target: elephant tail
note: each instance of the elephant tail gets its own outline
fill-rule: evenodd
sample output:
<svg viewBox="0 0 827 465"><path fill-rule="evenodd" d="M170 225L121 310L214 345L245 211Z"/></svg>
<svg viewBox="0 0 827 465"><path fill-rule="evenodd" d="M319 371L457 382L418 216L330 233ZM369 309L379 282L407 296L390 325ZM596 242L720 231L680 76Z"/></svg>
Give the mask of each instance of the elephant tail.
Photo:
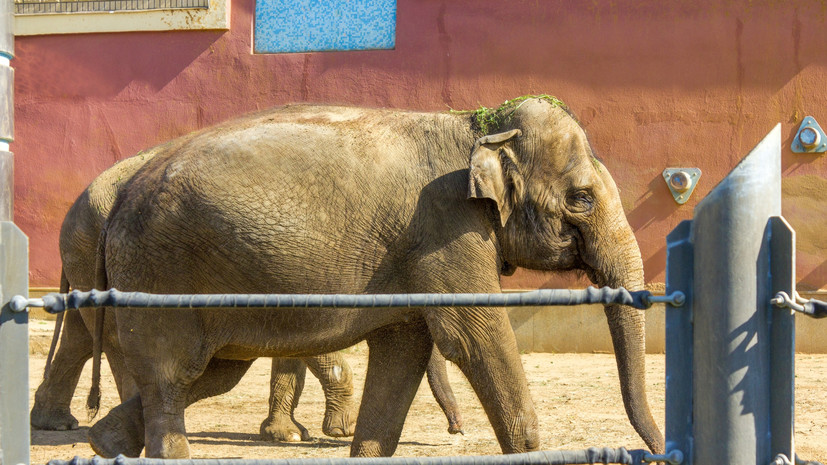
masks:
<svg viewBox="0 0 827 465"><path fill-rule="evenodd" d="M101 393L100 388L102 343L103 339L104 322L106 311L105 307L98 307L95 312L95 327L92 335L93 341L93 353L92 382L86 405L89 420L93 419L98 413L100 408ZM96 281L95 288L99 290L108 290L108 284L105 261L105 252L106 234L108 222L104 224L99 237L96 258Z"/></svg>
<svg viewBox="0 0 827 465"><path fill-rule="evenodd" d="M64 317L64 313L62 312L57 314L56 318L55 327L48 355L46 361L44 371L44 380L48 378L50 368L56 349L63 324ZM70 286L63 267L61 270L60 286L59 293L68 293Z"/></svg>

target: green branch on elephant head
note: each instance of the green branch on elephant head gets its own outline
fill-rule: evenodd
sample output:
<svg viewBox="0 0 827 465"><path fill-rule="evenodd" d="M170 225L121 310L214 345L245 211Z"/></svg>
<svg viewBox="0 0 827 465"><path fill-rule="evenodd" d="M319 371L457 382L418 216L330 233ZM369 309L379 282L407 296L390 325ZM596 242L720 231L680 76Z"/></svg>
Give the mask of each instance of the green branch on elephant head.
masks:
<svg viewBox="0 0 827 465"><path fill-rule="evenodd" d="M570 113L565 103L556 97L545 94L537 95L526 95L507 100L497 107L493 108L482 106L475 110L456 110L450 109L450 112L456 114L471 114L475 123L484 135L488 134L493 130L509 120L512 114L521 104L527 100L536 98L546 100Z"/></svg>

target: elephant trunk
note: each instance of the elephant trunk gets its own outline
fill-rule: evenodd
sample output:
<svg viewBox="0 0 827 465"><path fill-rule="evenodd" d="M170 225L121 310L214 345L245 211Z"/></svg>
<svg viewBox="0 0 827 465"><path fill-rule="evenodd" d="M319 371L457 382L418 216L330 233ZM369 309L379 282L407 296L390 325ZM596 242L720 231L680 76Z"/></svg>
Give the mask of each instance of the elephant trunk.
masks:
<svg viewBox="0 0 827 465"><path fill-rule="evenodd" d="M653 453L663 453L665 448L664 438L652 416L646 394L645 365L645 311L622 305L608 305L605 309L616 358L623 402L630 422ZM644 286L643 266L639 249L633 233L624 216L620 215L613 223L616 227L614 233L600 238L594 238L596 249L602 253L589 274L593 282L599 286L624 287L630 290L641 290Z"/></svg>
<svg viewBox="0 0 827 465"><path fill-rule="evenodd" d="M630 422L652 452L660 454L664 452L664 439L650 411L646 393L645 367L644 320L643 311L624 306L612 305L605 308L615 352L623 401Z"/></svg>

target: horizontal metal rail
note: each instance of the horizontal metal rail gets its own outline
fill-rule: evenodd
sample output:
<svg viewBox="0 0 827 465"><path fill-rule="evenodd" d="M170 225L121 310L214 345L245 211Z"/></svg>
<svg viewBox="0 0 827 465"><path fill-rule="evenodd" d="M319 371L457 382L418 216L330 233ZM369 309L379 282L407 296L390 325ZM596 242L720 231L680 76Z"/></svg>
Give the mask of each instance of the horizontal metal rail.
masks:
<svg viewBox="0 0 827 465"><path fill-rule="evenodd" d="M41 307L50 313L59 313L66 310L93 307L174 308L320 308L431 307L458 307L565 306L587 304L619 304L645 309L658 302L681 306L686 297L679 291L667 296L654 296L648 291L629 291L621 287L617 289L589 287L585 290L547 289L516 293L404 294L153 294L138 292L122 292L115 289L104 291L93 290L87 292L73 291L65 294L55 293L48 294L39 299L29 299L20 295L12 297L10 305L15 312L25 311L29 307Z"/></svg>
<svg viewBox="0 0 827 465"><path fill-rule="evenodd" d="M71 461L51 460L47 465L547 465L580 464L616 464L639 465L649 462L663 462L675 465L682 463L683 457L681 453L676 451L667 455L655 455L643 450L630 450L592 447L588 449L569 451L540 451L518 454L483 456L424 457L350 458L296 459L182 459L170 460L139 458L127 458L121 455L113 459L75 457Z"/></svg>

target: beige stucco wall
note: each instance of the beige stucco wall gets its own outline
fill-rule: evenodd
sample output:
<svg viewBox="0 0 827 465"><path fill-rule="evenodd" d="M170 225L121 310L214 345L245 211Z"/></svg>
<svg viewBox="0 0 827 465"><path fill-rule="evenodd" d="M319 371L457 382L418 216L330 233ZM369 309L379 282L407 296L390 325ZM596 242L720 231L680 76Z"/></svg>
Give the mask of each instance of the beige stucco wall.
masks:
<svg viewBox="0 0 827 465"><path fill-rule="evenodd" d="M529 352L565 352L596 353L613 352L607 323L601 305L585 305L574 307L534 307L512 308L509 313L520 351ZM796 350L800 353L827 353L827 338L823 337L827 329L827 321L810 318L799 314L796 318ZM647 353L664 353L666 349L665 332L665 305L659 304L647 310L646 329ZM814 292L812 293L801 293L802 297L827 300L827 292Z"/></svg>

